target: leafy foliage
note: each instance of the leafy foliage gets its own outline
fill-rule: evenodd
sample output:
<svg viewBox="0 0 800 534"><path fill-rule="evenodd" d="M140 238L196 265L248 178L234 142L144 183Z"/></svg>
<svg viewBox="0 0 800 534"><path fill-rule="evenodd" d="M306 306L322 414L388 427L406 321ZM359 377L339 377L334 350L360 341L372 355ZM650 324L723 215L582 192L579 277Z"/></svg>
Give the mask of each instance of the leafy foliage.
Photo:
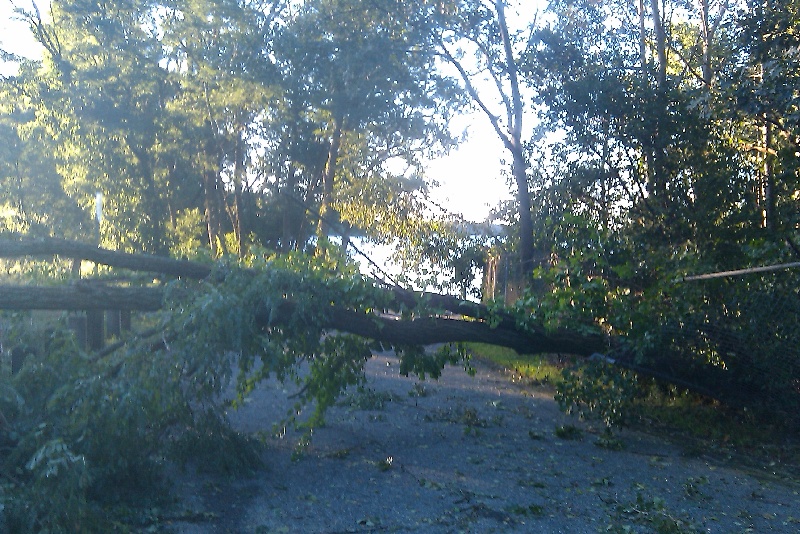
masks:
<svg viewBox="0 0 800 534"><path fill-rule="evenodd" d="M323 329L334 306L366 314L389 305L387 294L358 274L354 266L331 250L329 254L279 256L263 250L239 264L233 260L218 263L211 279L199 282L174 282L169 289L167 312L160 318L158 339L133 340L110 354L91 355L79 350L72 336L62 328L25 334L31 340L30 353L22 370L10 380L3 378L0 411L4 415L0 438L6 451L0 470L11 494L3 494L6 521L13 530L41 531L102 530L113 520L115 505L165 497L153 489L164 485L163 466L170 461L234 474L260 466L259 446L228 428L220 404L227 397L236 406L263 380L274 378L297 387L294 406L279 425L306 431L323 423L325 413L348 387L364 385L363 363L371 356L372 340ZM401 347L401 373L438 377L444 365L465 360L465 352L444 347L433 355L411 346ZM42 498L53 491L58 500Z"/></svg>
<svg viewBox="0 0 800 534"><path fill-rule="evenodd" d="M580 367L563 370L563 380L558 383L555 398L562 410L586 419L599 419L609 428L623 423L639 393L636 377L628 373L622 372L599 360L591 360Z"/></svg>
<svg viewBox="0 0 800 534"><path fill-rule="evenodd" d="M63 329L13 334L31 355L20 373L0 383L2 510L12 531L103 530L110 525L112 507L159 484L163 462L207 455L216 447L244 452L218 462L222 470L252 469L258 462L252 444L225 427L217 402L234 388L238 405L262 381L275 378L297 388L286 423L304 430L323 423L325 412L348 387L362 385L372 342L322 328L335 308L367 315L396 305L346 259L350 235L407 247L399 253L421 283L471 296L473 275L482 267L490 245L460 220L429 216L422 156L441 153L453 144L446 124L454 110L470 101L482 110L509 152L517 203L504 214L522 271L536 278L510 310L493 302L487 323L608 335L610 355L630 372L595 361L564 373L557 399L565 409L619 425L640 390L636 370L762 413L798 414L798 277L792 273L697 283L682 281L683 275L785 262L797 258L800 186L797 91L799 14L793 1L752 2L740 13L730 3L553 1L542 25L511 32L505 18L513 3L464 0L414 2L173 0L53 1L51 18L22 13L46 51L41 61L24 63L18 75L0 79L0 229L31 235L58 235L127 250L221 260L208 281L170 283L167 312L156 319L161 339L134 339L110 354L86 355ZM401 372L436 378L445 364L468 363L461 346L430 354L414 346L401 346ZM59 261L3 263L8 276L40 282L67 279L72 266ZM497 111L471 73L472 58L497 91ZM542 122L527 143L521 126L533 110ZM104 193L104 219L96 222L93 211L96 192ZM435 310L398 310L407 318ZM344 252L331 245L340 235Z"/></svg>
<svg viewBox="0 0 800 534"><path fill-rule="evenodd" d="M633 4L570 0L550 3L552 18L534 34L523 68L538 89L544 131L562 131L529 144L530 160L543 162L533 169L534 204L542 207L534 235L546 254L535 274L539 282L529 288L521 304L551 328L568 326L613 336L608 354L624 366L649 373L740 407L757 407L770 414L798 404L797 392L785 381L784 369L795 369L799 356L791 347L792 314L766 318L772 308L794 309L795 291L783 285L793 274L681 283L684 274L722 271L796 260L798 178L792 104L786 90L796 73L796 10L786 2L753 5L749 12L735 12L728 3L655 4L641 11ZM597 410L610 422L629 400L625 389L591 366L571 376L564 405ZM776 287L783 287L783 298L777 298Z"/></svg>
<svg viewBox="0 0 800 534"><path fill-rule="evenodd" d="M128 353L109 360L97 360L80 351L69 333L59 329L50 332L41 344L33 347L21 371L10 381L4 378L3 389L9 392L1 409L9 423L3 430L3 441L8 450L3 461L3 473L15 474L7 478L13 497L5 499L6 520L12 531L47 531L98 530L109 521L106 509L123 499L144 498L160 481L159 466L163 461L162 452L170 429L193 422L187 397L182 394L172 362L162 353Z"/></svg>

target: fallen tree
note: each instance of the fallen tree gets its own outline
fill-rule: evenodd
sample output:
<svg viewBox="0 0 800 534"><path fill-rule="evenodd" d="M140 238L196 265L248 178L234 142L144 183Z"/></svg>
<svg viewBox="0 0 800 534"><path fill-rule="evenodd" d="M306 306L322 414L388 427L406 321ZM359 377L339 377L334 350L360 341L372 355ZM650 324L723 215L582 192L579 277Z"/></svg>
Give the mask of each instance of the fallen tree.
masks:
<svg viewBox="0 0 800 534"><path fill-rule="evenodd" d="M417 293L362 277L346 265L343 269L312 257L259 259L251 269L222 263L215 266L138 254L131 255L62 240L0 237L0 257L57 256L78 261L87 260L116 268L157 273L156 277L132 277L121 271L100 279L74 279L57 286L0 286L0 309L90 310L123 309L157 313L158 321L140 321L141 330L95 353L77 350L75 334L63 328L32 329L13 341L29 350L28 361L11 376L0 376L0 387L14 395L0 396L0 439L7 454L0 455L0 480L28 496L24 503L47 502L55 494L55 509L63 510L70 495L88 502L87 494L117 496L156 486L164 458L229 469L252 470L261 456L254 443L229 429L222 399L231 399L229 386L235 383L238 396L230 402L241 402L261 381L278 379L295 403L276 428L303 430L297 445L306 444L311 429L324 422L324 414L348 388L367 385L364 365L376 349L376 341L397 351L400 374L437 377L445 365L470 365L465 351L447 342L474 341L513 348L521 353L565 353L587 356L590 363L573 376L585 377L598 362L613 379L587 384L575 379L561 399L597 410L598 400L609 400L614 413L624 404L615 398L617 379L626 374L605 364L628 368L715 397L725 389L703 390L697 383L734 385L726 371L718 368L697 369L673 357L649 360L649 369L628 355L612 359L592 354L606 351L608 339L581 332L551 332L533 322L530 315L506 309L498 309L444 295ZM48 466L56 462L67 476L52 477ZM436 351L422 349L420 345L444 344Z"/></svg>
<svg viewBox="0 0 800 534"><path fill-rule="evenodd" d="M609 347L620 344L601 335L575 331L548 331L527 316L435 293L417 293L376 280L361 279L359 283L372 288L371 302L359 301L355 306L340 294L305 292L299 297L291 290L261 286L263 295L250 296L257 301L248 305L249 320L262 332L275 327L296 327L297 322L309 322L298 310L311 303L315 313L312 320L319 329L353 334L391 346L415 346L457 342L477 342L510 348L521 354L559 353L585 357L609 353ZM198 294L198 288L172 288L168 291L164 285L124 286L89 279L72 281L60 286L22 286L0 285L0 309L19 310L98 310L117 309L147 311L168 310L179 300ZM60 239L47 238L27 239L14 235L0 238L0 258L58 256L79 261L85 260L116 268L155 273L186 281L193 281L224 292L226 281L237 276L244 280L257 280L264 272L227 265L219 267L185 260L177 260L144 254L129 254ZM666 353L637 359L633 352L617 348L614 358L600 357L604 362L735 405L744 406L752 403L730 380L728 371L711 366L687 365ZM307 274L298 274L291 284L312 286ZM385 314L384 310L402 310L399 314Z"/></svg>
<svg viewBox="0 0 800 534"><path fill-rule="evenodd" d="M105 249L79 242L55 238L30 238L17 234L8 234L0 238L0 258L43 257L59 256L67 259L91 261L98 264L127 269L134 271L151 272L174 276L198 279L208 277L212 269L210 265L184 260L179 260L146 254L133 254Z"/></svg>
<svg viewBox="0 0 800 534"><path fill-rule="evenodd" d="M569 332L547 333L543 328L524 323L510 313L446 295L414 292L374 281L386 295L383 299L391 309L408 311L406 318L375 313L365 313L328 302L323 326L390 344L411 344L426 345L451 342L479 342L512 348L520 353L566 353L586 356L604 349L605 343L601 336ZM156 311L165 306L165 289L160 286L138 287L119 287L93 280L78 280L66 285L50 287L0 285L0 309L86 310L117 309ZM176 260L144 254L128 254L59 239L45 238L26 240L0 238L0 258L27 256L60 256L75 260L87 260L107 266L162 274L193 280L209 279L213 271L212 266L184 260ZM277 324L298 304L287 297L278 306L272 305L270 321L264 312L255 318L265 326L270 322ZM226 276L223 269L218 275L220 281ZM452 316L442 318L444 311ZM255 277L256 271L248 271Z"/></svg>

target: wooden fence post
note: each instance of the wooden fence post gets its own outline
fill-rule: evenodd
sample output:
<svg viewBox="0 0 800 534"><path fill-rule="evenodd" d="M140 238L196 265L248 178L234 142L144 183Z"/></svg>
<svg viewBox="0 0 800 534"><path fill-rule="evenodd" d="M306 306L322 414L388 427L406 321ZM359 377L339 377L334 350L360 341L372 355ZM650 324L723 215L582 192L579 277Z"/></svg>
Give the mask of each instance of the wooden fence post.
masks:
<svg viewBox="0 0 800 534"><path fill-rule="evenodd" d="M102 349L104 345L104 315L103 310L86 310L86 333L88 349L94 351Z"/></svg>
<svg viewBox="0 0 800 534"><path fill-rule="evenodd" d="M110 338L114 337L119 338L122 330L121 325L121 310L105 310L105 319L106 337Z"/></svg>

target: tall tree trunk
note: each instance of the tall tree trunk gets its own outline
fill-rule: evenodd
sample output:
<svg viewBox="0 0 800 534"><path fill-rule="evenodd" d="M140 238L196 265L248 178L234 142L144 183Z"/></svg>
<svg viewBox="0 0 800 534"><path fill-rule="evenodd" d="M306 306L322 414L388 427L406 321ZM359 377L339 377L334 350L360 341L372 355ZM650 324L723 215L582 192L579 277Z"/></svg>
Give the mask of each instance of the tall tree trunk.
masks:
<svg viewBox="0 0 800 534"><path fill-rule="evenodd" d="M666 184L667 174L665 166L666 160L665 147L664 122L667 106L667 73L666 36L660 8L660 0L651 0L651 5L657 61L656 70L656 105L653 121L652 149L653 151L651 175L651 192L655 198L654 205L658 208L664 208L667 202L666 193Z"/></svg>
<svg viewBox="0 0 800 534"><path fill-rule="evenodd" d="M647 58L647 51L646 44L647 38L645 22L646 20L646 15L645 11L644 0L638 0L639 31L639 44L640 64L642 72L646 72L648 63Z"/></svg>
<svg viewBox="0 0 800 534"><path fill-rule="evenodd" d="M152 156L145 147L137 147L137 140L128 138L126 142L137 162L137 166L143 187L142 192L142 198L143 210L149 218L149 240L145 245L149 245L147 252L152 252L163 255L167 254L165 223L167 217L154 175Z"/></svg>
<svg viewBox="0 0 800 534"><path fill-rule="evenodd" d="M244 212L243 197L243 176L245 172L245 158L244 141L240 132L237 136L234 153L234 170L233 174L234 194L234 207L232 215L232 219L239 257L244 257L245 251L244 240L244 236L246 232L244 220L245 216Z"/></svg>
<svg viewBox="0 0 800 534"><path fill-rule="evenodd" d="M700 8L701 32L701 41L702 50L701 65L703 81L707 88L710 88L712 84L712 74L710 48L711 48L711 41L713 37L711 28L709 24L709 0L699 0Z"/></svg>
<svg viewBox="0 0 800 534"><path fill-rule="evenodd" d="M517 188L517 201L519 213L519 267L523 282L527 285L535 267L534 262L533 222L532 218L531 199L528 183L526 168L526 164L521 145L513 151L513 167L512 171Z"/></svg>
<svg viewBox="0 0 800 534"><path fill-rule="evenodd" d="M297 207L291 202L285 202L282 206L282 228L280 248L282 251L287 252L294 249L299 238L297 234L298 230L296 220ZM286 183L284 187L288 195L294 195L295 190L297 183L297 169L293 162L289 162L288 166Z"/></svg>
<svg viewBox="0 0 800 534"><path fill-rule="evenodd" d="M512 156L512 173L517 190L516 196L519 220L518 226L519 236L517 272L526 286L531 282L530 276L535 266L535 262L531 197L527 177L527 163L522 142L522 134L523 104L519 86L517 65L505 14L505 0L495 0L494 5L497 18L497 27L502 46L502 53L482 48L482 52L489 69L495 72L503 72L495 80L499 98L505 111L505 123L501 122L501 117L493 113L472 82L472 76L458 58L459 54L452 53L445 39L440 40L440 48L444 56L458 71L468 94L489 120L497 135ZM504 86L506 79L510 87L510 96Z"/></svg>
<svg viewBox="0 0 800 534"><path fill-rule="evenodd" d="M763 196L762 213L762 227L766 229L771 233L775 228L775 181L771 155L773 141L772 138L772 126L765 115L763 129L764 143L765 149L763 155L763 166L762 189Z"/></svg>
<svg viewBox="0 0 800 534"><path fill-rule="evenodd" d="M209 242L213 255L216 257L227 253L227 249L224 240L220 219L220 212L218 200L218 174L214 171L207 168L203 170L204 202L205 215L208 234Z"/></svg>
<svg viewBox="0 0 800 534"><path fill-rule="evenodd" d="M331 228L327 221L332 217L331 206L333 200L334 180L337 168L342 132L342 120L338 117L334 117L333 130L328 152L328 156L322 178L322 198L320 210L320 219L318 223L318 237L322 238L330 232Z"/></svg>
<svg viewBox="0 0 800 534"><path fill-rule="evenodd" d="M514 55L505 14L505 0L496 0L495 5L502 42L505 55L505 66L509 79L511 91L510 109L508 109L508 135L505 139L507 149L513 154L512 172L517 188L517 198L519 221L519 262L520 273L526 286L534 268L534 252L532 210L529 186L527 176L527 163L524 156L524 150L522 142L522 129L523 107L518 78L517 65Z"/></svg>
<svg viewBox="0 0 800 534"><path fill-rule="evenodd" d="M657 67L656 80L657 86L660 91L664 91L666 87L667 57L666 56L666 36L660 8L659 0L651 0L652 19L653 19L655 45L658 63Z"/></svg>

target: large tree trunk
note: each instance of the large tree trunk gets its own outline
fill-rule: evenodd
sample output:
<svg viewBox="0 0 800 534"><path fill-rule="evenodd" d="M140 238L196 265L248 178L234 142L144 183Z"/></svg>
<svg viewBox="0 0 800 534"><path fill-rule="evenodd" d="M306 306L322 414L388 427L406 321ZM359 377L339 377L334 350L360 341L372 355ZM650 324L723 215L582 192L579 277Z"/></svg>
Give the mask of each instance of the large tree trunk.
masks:
<svg viewBox="0 0 800 534"><path fill-rule="evenodd" d="M506 0L495 0L494 5L498 32L502 45L502 52L480 48L490 71L502 72L503 81L499 75L495 80L498 93L494 95L501 101L505 116L505 120L491 110L473 83L473 75L462 64L458 53L453 53L443 38L439 45L444 56L458 72L470 97L486 116L489 120L498 137L512 156L512 172L517 190L516 196L519 219L519 243L517 252L518 272L526 286L531 282L530 276L535 266L534 258L533 220L530 193L527 177L527 167L522 140L523 126L523 105L518 76L518 67L514 54L514 49L505 14ZM508 87L503 87L507 80Z"/></svg>
<svg viewBox="0 0 800 534"><path fill-rule="evenodd" d="M397 288L387 288L392 294L395 308L413 310L445 310L471 320L449 319L420 311L417 319L401 320L374 313L363 313L331 303L329 307L325 326L391 344L428 344L465 341L481 342L512 348L521 353L558 352L585 355L604 350L605 340L600 336L563 332L554 335L530 326L522 329L513 315L493 312L481 304L464 301L452 296L433 294L418 294ZM0 309L36 309L61 310L117 309L151 311L160 309L164 302L164 290L159 287L117 287L86 281L60 287L0 286ZM204 279L211 273L211 267L193 262L143 255L135 255L100 249L85 244L56 239L17 240L0 239L0 257L56 255L78 259L85 259L111 266L150 272L161 272L190 279ZM286 299L278 306L277 313L266 314L266 309L256 312L256 319L266 327L270 317L274 325L280 325L281 318L289 315L296 303Z"/></svg>
<svg viewBox="0 0 800 534"><path fill-rule="evenodd" d="M711 45L711 41L713 36L709 22L709 0L699 0L701 29L701 44L702 48L701 65L703 81L707 88L710 88L712 84Z"/></svg>
<svg viewBox="0 0 800 534"><path fill-rule="evenodd" d="M80 282L74 285L58 287L39 287L0 285L0 309L11 310L96 310L117 309L147 311L157 311L163 307L164 289L157 287L116 287L84 282Z"/></svg>
<svg viewBox="0 0 800 534"><path fill-rule="evenodd" d="M667 59L666 48L666 35L660 7L660 0L651 0L652 19L653 19L655 45L658 63L657 67L656 80L658 89L662 91L666 90Z"/></svg>
<svg viewBox="0 0 800 534"><path fill-rule="evenodd" d="M243 196L243 177L245 173L245 167L246 151L244 147L243 133L238 133L234 153L234 169L233 173L234 195L234 203L232 220L235 236L237 243L237 253L240 258L243 258L245 254L245 247L244 236L246 233L245 223L243 222L245 218Z"/></svg>
<svg viewBox="0 0 800 534"><path fill-rule="evenodd" d="M551 336L539 331L525 331L507 323L492 327L487 322L434 317L400 320L371 313L363 313L332 304L323 323L328 328L357 335L393 345L427 345L452 342L479 342L512 348L520 353L564 353L586 355L603 350L604 342L601 337L566 333ZM162 309L164 301L164 289L157 287L116 287L86 282L62 287L37 287L0 285L0 309L19 310L95 310L116 309L154 311ZM256 321L264 327L281 326L294 309L295 303L285 299L275 310L265 308L256 311Z"/></svg>
<svg viewBox="0 0 800 534"><path fill-rule="evenodd" d="M226 254L224 238L220 218L220 212L218 200L218 177L215 171L204 167L203 174L204 208L209 244L213 255L216 257Z"/></svg>
<svg viewBox="0 0 800 534"><path fill-rule="evenodd" d="M638 0L639 33L639 48L640 64L642 72L646 72L648 62L647 59L647 51L646 44L647 40L646 21L646 15L645 11L644 0Z"/></svg>
<svg viewBox="0 0 800 534"><path fill-rule="evenodd" d="M525 158L522 137L523 104L518 79L518 71L505 14L505 0L496 0L495 6L505 57L505 66L509 79L511 94L510 107L507 111L508 119L508 134L504 139L506 146L511 153L513 158L512 171L517 188L517 197L519 221L519 258L520 274L526 286L531 282L530 277L534 268L534 252L532 210L527 174L527 163Z"/></svg>
<svg viewBox="0 0 800 534"><path fill-rule="evenodd" d="M517 188L517 199L519 219L519 246L518 250L520 274L523 283L526 287L531 281L531 276L535 267L534 262L533 222L530 192L528 188L528 182L525 162L521 145L513 150L513 173Z"/></svg>
<svg viewBox="0 0 800 534"><path fill-rule="evenodd" d="M342 130L342 120L338 118L334 118L332 136L329 147L328 156L323 175L322 184L322 199L320 209L320 219L318 223L318 237L322 238L329 234L332 229L329 223L332 219L331 206L333 200L334 184L341 142Z"/></svg>
<svg viewBox="0 0 800 534"><path fill-rule="evenodd" d="M666 135L663 130L666 123L667 101L667 51L666 34L660 6L660 0L651 0L652 19L654 30L655 47L657 56L655 97L658 105L652 118L654 127L652 134L652 149L653 153L649 171L651 181L649 189L655 200L655 204L661 213L668 202L667 195L667 171L665 167L666 157Z"/></svg>

